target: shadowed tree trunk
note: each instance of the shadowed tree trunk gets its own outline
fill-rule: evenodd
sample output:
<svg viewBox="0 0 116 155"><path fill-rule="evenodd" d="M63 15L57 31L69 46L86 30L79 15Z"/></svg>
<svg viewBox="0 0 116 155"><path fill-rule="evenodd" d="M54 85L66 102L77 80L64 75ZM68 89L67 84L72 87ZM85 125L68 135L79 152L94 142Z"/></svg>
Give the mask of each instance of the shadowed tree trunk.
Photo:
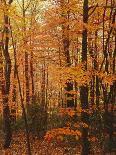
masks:
<svg viewBox="0 0 116 155"><path fill-rule="evenodd" d="M28 59L29 55L26 49L25 50L25 92L26 90L25 94L25 98L27 109L27 113L28 111L30 98L29 97L29 61L28 63L29 59L29 57ZM25 22L26 18L26 11L25 4L25 0L22 0L22 9L23 23L23 28L22 26L23 32L23 37L24 49L26 45L27 44L26 33L26 20Z"/></svg>
<svg viewBox="0 0 116 155"><path fill-rule="evenodd" d="M30 76L31 76L31 87L32 87L32 104L35 103L36 98L35 98L35 87L34 87L34 61L33 61L33 49L31 50L31 56L30 56ZM34 20L34 13L33 12L34 10L31 8L31 22L30 22L30 27L32 27L35 22L35 20ZM32 36L30 36L30 45L32 47L33 44L34 38L33 38L33 33ZM30 28L31 29L31 28Z"/></svg>
<svg viewBox="0 0 116 155"><path fill-rule="evenodd" d="M4 34L3 38L4 36L4 41L2 45L3 45L2 47L4 59L4 85L3 83L2 88L3 104L3 116L4 130L5 136L4 143L4 147L5 149L10 147L11 139L12 135L10 119L9 101L8 96L9 98L10 82L11 66L11 61L8 48L9 48L9 32L10 30L8 24L9 26L9 18L7 14L5 12L4 14ZM10 6L12 2L12 0L9 0L8 2L4 0L3 2L6 8L7 6L7 2Z"/></svg>
<svg viewBox="0 0 116 155"><path fill-rule="evenodd" d="M90 148L88 138L88 127L86 128L82 128L82 150L81 154L84 155L89 155L90 151ZM82 62L85 63L85 72L87 69L87 50L88 52L87 47L87 29L85 28L82 33ZM81 86L80 91L80 95L81 105L82 109L87 109L88 107L88 87L87 85L85 86ZM84 0L83 7L83 23L87 24L88 22L88 0ZM89 117L87 113L86 112L82 112L82 117L81 115L82 121L82 122L87 124L88 126L89 124Z"/></svg>
<svg viewBox="0 0 116 155"><path fill-rule="evenodd" d="M30 67L30 73L31 77L32 89L32 105L35 101L35 97L34 86L34 79L33 75L34 77L33 64L33 52L31 50L31 54Z"/></svg>
<svg viewBox="0 0 116 155"><path fill-rule="evenodd" d="M68 26L66 22L68 22L70 17L70 13L68 10L66 15L65 16L64 10L63 10L62 11L62 15L65 19L65 21L63 25L62 26L63 33L62 35L63 43L63 47L65 58L65 65L66 67L70 67L71 65L70 51L69 48L70 44L69 37L69 24ZM71 79L69 79L67 83L66 81L66 88L65 86L66 94L66 98L67 104L66 102L67 107L74 107L74 95L73 95L69 92L73 90L73 82L72 84ZM65 7L63 6L67 4L64 3L67 3L68 5L69 1L70 0L64 1L66 0L61 0L61 7L62 9Z"/></svg>
<svg viewBox="0 0 116 155"><path fill-rule="evenodd" d="M40 128L39 137L41 138L45 135L47 128L47 108L46 93L46 82L47 84L46 77L46 65L45 58L43 61L42 70L41 85L41 104L40 102L41 110L41 114L40 119L41 117L40 122Z"/></svg>
<svg viewBox="0 0 116 155"><path fill-rule="evenodd" d="M16 84L16 68L14 64L14 69L13 73L14 71L13 75L14 73L13 77L14 83L13 84L12 97L12 106L14 107L11 107L11 120L14 124L16 121L16 107L17 109L16 104L16 98L17 92L16 87L17 89Z"/></svg>

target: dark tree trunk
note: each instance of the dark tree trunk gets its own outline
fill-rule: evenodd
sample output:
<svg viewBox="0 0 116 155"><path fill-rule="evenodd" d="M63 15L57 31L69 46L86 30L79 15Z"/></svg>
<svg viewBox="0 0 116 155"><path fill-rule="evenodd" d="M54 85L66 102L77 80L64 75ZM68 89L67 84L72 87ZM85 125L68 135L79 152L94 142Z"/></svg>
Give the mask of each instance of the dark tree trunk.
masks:
<svg viewBox="0 0 116 155"><path fill-rule="evenodd" d="M27 109L29 106L29 78L28 74L29 72L28 59L28 54L29 53L25 52L25 79L26 85L25 83L26 95L26 103Z"/></svg>
<svg viewBox="0 0 116 155"><path fill-rule="evenodd" d="M111 152L112 150L112 144L114 143L113 140L113 122L114 124L113 119L113 108L115 101L114 102L115 98L114 100L115 96L114 98L115 94L114 96L116 90L114 84L115 86L115 82L113 82L113 84L110 88L110 92L108 92L108 90L106 86L102 84L103 93L104 101L104 110L105 108L104 118L105 130L109 136L109 139L106 139L109 141L109 145L107 147L105 151L107 151ZM109 50L108 52L109 48L108 47L110 42L111 36L113 32L113 28L111 26L109 27L108 36L105 43L103 52L104 54L104 61L102 64L103 67L103 63L105 63L105 71L108 75L109 73L109 63L108 59L110 55ZM110 19L111 23L109 24L115 24L116 14L116 9L111 8ZM114 66L115 62L114 64L115 57L116 55L114 54L112 60L113 58L113 69L112 73L115 74L115 68ZM111 111L110 111L109 107L111 102L112 106ZM114 48L114 52L115 54L116 52L116 48ZM103 30L105 31L104 28ZM116 41L115 38L114 40Z"/></svg>
<svg viewBox="0 0 116 155"><path fill-rule="evenodd" d="M11 113L11 120L14 124L16 121L16 93L17 95L16 86L16 68L14 64L14 74L13 81L14 79L13 87L12 96L12 100ZM12 108L12 106L13 106L13 107Z"/></svg>
<svg viewBox="0 0 116 155"><path fill-rule="evenodd" d="M5 81L3 86L2 87L3 103L3 115L4 129L5 135L4 148L9 148L11 141L12 134L11 130L10 121L10 117L9 102L8 98L10 89L10 82L11 66L11 61L8 49L9 43L9 31L10 31L8 27L9 23L9 19L8 15L4 15L4 21L5 25L4 28L5 40L3 44L4 44L3 47L3 53L5 61L4 68L4 73ZM10 5L12 1L9 1L9 3ZM5 4L6 7L6 2L4 2Z"/></svg>
<svg viewBox="0 0 116 155"><path fill-rule="evenodd" d="M39 133L38 133L40 138L43 138L45 135L47 128L47 108L46 93L46 67L45 60L44 60L42 68L42 74L41 81L42 79L41 86L41 101L40 106L41 110L40 123Z"/></svg>
<svg viewBox="0 0 116 155"><path fill-rule="evenodd" d="M62 33L63 43L63 47L65 58L65 63L66 67L70 67L71 65L71 61L69 48L70 44L69 37L69 24L68 26L65 22L62 26L63 34ZM66 103L67 107L74 107L74 95L73 95L69 92L73 90L73 82L72 84L71 79L67 79L69 80L66 82L66 88L65 86L66 94ZM62 11L62 16L67 20L64 22L69 21L70 12L68 10L66 15L65 16L63 12ZM65 4L65 0L61 1L61 7L63 8ZM69 2L70 1L66 1L67 5Z"/></svg>
<svg viewBox="0 0 116 155"><path fill-rule="evenodd" d="M88 127L86 128L82 128L82 150L81 154L84 155L89 155L90 153L90 148L88 138ZM87 47L87 29L84 29L82 33L82 62L86 63L85 64L85 70L87 70L87 50L88 52ZM82 109L87 109L88 107L88 87L87 85L85 86L81 86L80 91L80 95L81 105ZM84 0L83 9L83 23L88 23L88 0ZM82 122L87 124L88 126L89 124L89 117L87 113L86 112L82 112L82 117L81 115L82 121Z"/></svg>
<svg viewBox="0 0 116 155"><path fill-rule="evenodd" d="M11 130L10 121L10 112L8 102L8 94L6 94L6 77L4 82L4 77L3 73L4 75L3 69L3 65L4 67L3 62L3 58L1 44L0 46L0 66L1 64L0 71L0 91L2 92L3 102L3 129L5 134L4 141L4 146L5 150L7 148L9 148L11 141L12 134ZM8 91L8 88L7 89Z"/></svg>
<svg viewBox="0 0 116 155"><path fill-rule="evenodd" d="M94 96L95 92L94 94L95 88L94 90L95 86L95 79L94 75L93 75L90 85L90 103L92 107L94 104L95 94Z"/></svg>
<svg viewBox="0 0 116 155"><path fill-rule="evenodd" d="M30 72L31 76L32 90L32 103L36 102L35 101L35 97L34 86L34 79L33 75L34 77L33 66L33 52L31 50L31 54L30 67Z"/></svg>
<svg viewBox="0 0 116 155"><path fill-rule="evenodd" d="M26 89L25 95L26 99L27 113L29 109L29 100L30 102L29 93L29 62L28 64L29 58L28 59L29 55L26 49L25 50L25 91ZM25 4L25 0L23 0L22 3L22 7L23 21L23 25L24 23L22 30L23 28L23 38L24 48L25 48L26 43L27 45L26 32L25 34L26 30L26 21L25 20L26 16L25 12L26 14Z"/></svg>
<svg viewBox="0 0 116 155"><path fill-rule="evenodd" d="M63 26L63 31L64 29L63 36L63 40L64 52L66 60L66 67L70 67L71 65L70 55L69 48L69 35L67 31L68 31L69 27L70 26L67 27ZM72 84L71 79L68 79L68 82L66 82L66 88L65 86L66 94L66 98L67 104L66 102L67 107L74 107L74 97L73 99L74 95L73 95L69 92L73 90L73 82Z"/></svg>
<svg viewBox="0 0 116 155"><path fill-rule="evenodd" d="M95 75L92 75L92 77L90 83L90 89L89 87L90 91L90 106L92 107L93 106L95 101L94 102L95 96ZM92 35L90 32L90 37L88 37L88 51L92 59L92 64L91 62L92 68L93 70L94 68L95 54L94 50L95 51L92 41L91 36Z"/></svg>
<svg viewBox="0 0 116 155"><path fill-rule="evenodd" d="M96 100L96 105L98 109L99 106L99 102L100 94L99 83L99 79L97 75L95 77L95 84L96 84L95 88ZM98 67L97 56L97 39L98 35L97 34L97 30L95 33L95 52L94 56L95 54L94 64L94 68L97 72L98 71Z"/></svg>

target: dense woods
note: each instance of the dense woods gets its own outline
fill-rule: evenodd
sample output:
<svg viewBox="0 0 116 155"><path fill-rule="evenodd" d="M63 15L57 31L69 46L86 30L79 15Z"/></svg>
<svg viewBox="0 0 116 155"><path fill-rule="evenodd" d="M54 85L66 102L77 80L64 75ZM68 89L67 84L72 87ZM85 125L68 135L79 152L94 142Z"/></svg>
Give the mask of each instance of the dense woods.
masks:
<svg viewBox="0 0 116 155"><path fill-rule="evenodd" d="M116 0L0 0L0 155L6 154L13 155L80 155L99 155L116 154L116 69L115 65L116 61Z"/></svg>

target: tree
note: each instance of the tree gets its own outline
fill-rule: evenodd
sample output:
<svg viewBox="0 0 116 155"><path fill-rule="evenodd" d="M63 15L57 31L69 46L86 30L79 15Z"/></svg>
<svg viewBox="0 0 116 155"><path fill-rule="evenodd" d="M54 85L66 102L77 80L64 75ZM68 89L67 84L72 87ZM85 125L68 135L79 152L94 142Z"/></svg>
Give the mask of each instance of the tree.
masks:
<svg viewBox="0 0 116 155"><path fill-rule="evenodd" d="M65 59L65 66L67 67L71 67L71 63L70 52L70 44L69 33L70 25L66 23L70 22L69 21L70 15L70 11L69 9L66 13L64 5L65 6L66 4L69 5L69 0L68 1L62 0L61 0L60 4L61 2L62 15L61 15L64 19L64 24L62 26L62 33L63 47ZM65 89L66 91L66 100L67 104L66 102L67 107L74 107L74 102L73 95L70 93L73 89L73 84L70 78L69 80L67 80Z"/></svg>
<svg viewBox="0 0 116 155"><path fill-rule="evenodd" d="M88 138L88 128L82 128L82 153L80 154L85 155L89 155L90 151L90 148ZM87 29L85 28L82 33L82 62L85 63L85 72L87 69L87 50L88 52L87 47L88 49L87 44ZM87 85L85 86L81 86L80 93L80 97L82 109L87 109L88 107L88 87ZM83 7L83 23L86 24L88 23L88 0L84 0ZM82 112L82 122L87 123L85 124L89 125L89 117L87 113L86 112Z"/></svg>
<svg viewBox="0 0 116 155"><path fill-rule="evenodd" d="M4 12L4 25L2 45L3 55L5 60L4 69L4 76L5 80L3 85L2 86L3 105L3 111L4 127L5 137L4 148L8 148L10 146L12 134L10 122L10 114L9 105L9 101L8 97L9 97L10 86L10 82L11 66L11 60L9 52L9 33L10 31L9 18L7 10L8 12L8 6L10 6L13 1L11 0L8 1L8 3L4 0L2 3L4 6L6 10L6 12Z"/></svg>

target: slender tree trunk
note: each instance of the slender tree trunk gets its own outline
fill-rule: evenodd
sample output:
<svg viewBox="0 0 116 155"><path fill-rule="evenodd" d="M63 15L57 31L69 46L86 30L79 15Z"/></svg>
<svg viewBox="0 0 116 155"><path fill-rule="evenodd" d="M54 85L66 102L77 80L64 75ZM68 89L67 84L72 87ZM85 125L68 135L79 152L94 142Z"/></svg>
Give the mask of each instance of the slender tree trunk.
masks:
<svg viewBox="0 0 116 155"><path fill-rule="evenodd" d="M11 107L11 120L12 122L16 122L16 93L17 95L16 88L16 69L14 65L14 75L13 80L14 80L12 94L12 103L13 107Z"/></svg>
<svg viewBox="0 0 116 155"><path fill-rule="evenodd" d="M11 139L12 135L11 126L10 117L9 100L8 98L10 89L10 82L11 66L11 61L9 52L8 47L9 49L9 31L10 31L8 26L9 24L9 19L8 15L4 13L4 41L2 50L3 48L3 53L5 61L4 66L4 75L5 81L3 85L2 86L3 103L3 117L4 129L5 135L4 148L6 149L10 147ZM5 6L7 6L7 2L4 0L3 2ZM12 2L12 0L9 0L8 3L10 6Z"/></svg>
<svg viewBox="0 0 116 155"><path fill-rule="evenodd" d="M16 75L16 67L14 64L13 78L13 85L12 96L12 100L13 108L11 110L11 121L15 123L16 121L16 109L17 111L16 107L17 109L16 105L17 103L16 102L17 96L17 92L16 88L17 90L16 78L17 80ZM16 42L14 46L16 49Z"/></svg>
<svg viewBox="0 0 116 155"><path fill-rule="evenodd" d="M41 106L40 104L41 108L41 113L40 128L40 132L39 135L41 139L44 135L45 135L47 127L47 108L46 93L46 67L45 58L43 63L42 70L42 75L41 90Z"/></svg>
<svg viewBox="0 0 116 155"><path fill-rule="evenodd" d="M65 62L66 66L66 67L70 67L71 65L71 61L69 48L70 44L69 37L69 24L68 26L65 22L62 26L63 34L62 33L63 43L63 47L65 58L66 64ZM68 82L66 82L66 88L65 86L66 93L67 107L74 107L74 95L73 95L69 92L73 90L73 82L72 84L71 80L70 78ZM67 20L64 22L69 21L70 12L68 10L66 15L61 15ZM65 1L65 0L62 1L62 0L61 1L61 8L64 8L65 2ZM68 5L69 1L69 0L67 1L66 2ZM64 12L61 13L64 14Z"/></svg>
<svg viewBox="0 0 116 155"><path fill-rule="evenodd" d="M88 129L89 131L88 127L86 128L82 128L82 150L81 154L84 155L89 155L90 151L90 148L88 138ZM87 50L88 52L87 47L87 29L84 29L82 33L82 62L85 63L85 70L87 70ZM87 85L85 86L81 86L80 91L80 95L81 105L82 109L87 109L88 107L88 87ZM84 0L83 7L83 23L87 24L88 22L88 0ZM88 126L89 124L89 117L87 113L86 112L82 112L82 122L87 124Z"/></svg>
<svg viewBox="0 0 116 155"><path fill-rule="evenodd" d="M29 66L28 61L29 59L28 58L29 56L27 51L26 50L25 48L25 84L26 94L25 92L26 96L25 94L26 98L26 101L27 111L29 107L29 100L30 102L29 95L29 73L28 75L29 71ZM23 37L24 45L24 49L26 44L27 43L26 38L26 32L25 34L26 30L26 26L25 17L26 19L25 12L26 14L25 5L25 0L22 0L22 6L23 20L23 25L24 23L23 28L23 35L24 39Z"/></svg>
<svg viewBox="0 0 116 155"><path fill-rule="evenodd" d="M31 54L30 67L30 72L31 76L32 90L32 103L36 102L35 101L35 97L34 86L34 79L33 75L34 77L33 66L33 52L31 50Z"/></svg>
<svg viewBox="0 0 116 155"><path fill-rule="evenodd" d="M90 106L92 107L94 105L95 101L95 75L92 75L92 78L90 82ZM91 62L92 68L93 70L94 68L94 60L95 62L94 58L95 60L95 55L94 50L95 50L93 46L93 44L91 40L91 35L92 35L90 32L89 36L90 34L90 38L88 38L88 50L90 55L92 59L92 64Z"/></svg>
<svg viewBox="0 0 116 155"><path fill-rule="evenodd" d="M14 53L14 57L15 65L15 69L18 82L19 92L21 101L21 105L23 113L23 116L25 124L25 128L26 132L25 130L26 135L26 139L27 147L28 155L31 155L31 149L29 135L28 123L27 119L26 112L24 104L24 102L21 89L21 85L20 81L19 76L17 65L17 62L16 49L14 45L14 41L13 37L12 30L11 31L12 42Z"/></svg>
<svg viewBox="0 0 116 155"><path fill-rule="evenodd" d="M27 109L29 106L29 80L28 73L29 69L28 62L28 54L29 53L25 52L25 76L26 86L25 84L26 92L26 103Z"/></svg>
<svg viewBox="0 0 116 155"><path fill-rule="evenodd" d="M10 123L10 112L8 102L8 94L6 92L6 79L3 74L4 74L3 67L4 66L3 62L3 58L1 44L0 46L0 66L1 64L0 69L0 91L2 92L3 104L3 129L5 134L4 141L4 147L5 149L9 148L11 141L12 135ZM7 89L8 91L8 88Z"/></svg>
<svg viewBox="0 0 116 155"><path fill-rule="evenodd" d="M4 125L5 137L4 148L8 148L10 146L11 138L12 133L11 135L10 119L10 114L8 99L10 87L10 81L11 65L11 61L10 56L8 51L9 37L7 37L8 33L8 31L9 31L7 27L5 27L5 32L6 36L4 46L3 52L5 60L5 69L4 67L5 72L4 74L5 78L5 82L4 86L2 90L3 100L3 113ZM5 24L9 24L8 20L8 16L5 15Z"/></svg>
<svg viewBox="0 0 116 155"><path fill-rule="evenodd" d="M95 77L95 86L96 84L95 88L96 100L96 105L98 109L99 107L99 100L100 96L99 83L99 78L97 74ZM95 52L94 57L95 55L94 62L94 68L97 72L99 68L98 69L98 65L97 58L98 60L97 49L97 40L98 34L96 33L98 33L96 30L95 35Z"/></svg>
<svg viewBox="0 0 116 155"><path fill-rule="evenodd" d="M42 76L41 89L41 105L43 108L44 110L46 102L45 99L45 91L46 83L45 84L46 80L45 65L45 61L44 59L44 63L42 67Z"/></svg>

